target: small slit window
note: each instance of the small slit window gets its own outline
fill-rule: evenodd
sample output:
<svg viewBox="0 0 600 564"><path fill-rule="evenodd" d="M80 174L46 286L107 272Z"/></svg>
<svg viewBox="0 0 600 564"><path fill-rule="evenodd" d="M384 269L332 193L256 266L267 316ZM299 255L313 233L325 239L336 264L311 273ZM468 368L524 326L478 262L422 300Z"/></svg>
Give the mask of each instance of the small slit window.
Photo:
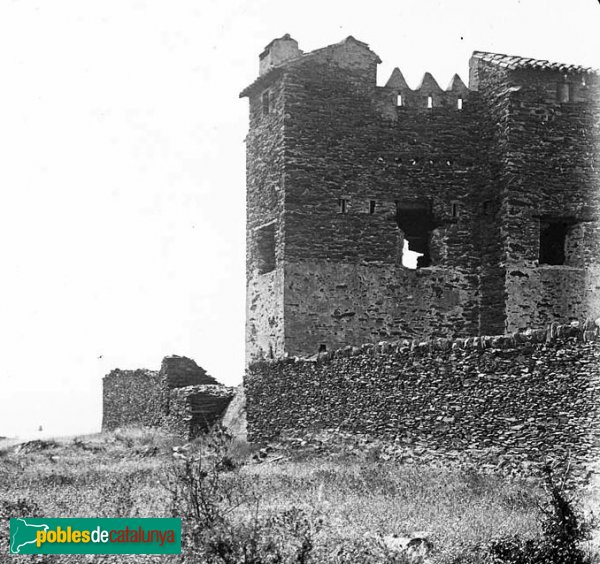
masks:
<svg viewBox="0 0 600 564"><path fill-rule="evenodd" d="M262 112L265 116L269 114L270 112L270 95L269 91L265 91L262 95Z"/></svg>
<svg viewBox="0 0 600 564"><path fill-rule="evenodd" d="M275 250L275 223L272 223L256 230L255 236L256 252L256 263L259 274L263 274L274 270L276 265Z"/></svg>
<svg viewBox="0 0 600 564"><path fill-rule="evenodd" d="M427 97L427 108L431 109L432 107L433 109L433 98L431 95Z"/></svg>
<svg viewBox="0 0 600 564"><path fill-rule="evenodd" d="M463 101L462 97L459 97L457 100L457 108L458 110L462 110L463 108Z"/></svg>
<svg viewBox="0 0 600 564"><path fill-rule="evenodd" d="M376 201L374 200L369 200L369 214L374 214L376 210Z"/></svg>
<svg viewBox="0 0 600 564"><path fill-rule="evenodd" d="M396 105L399 107L403 106L403 98L401 94L398 94L396 100Z"/></svg>
<svg viewBox="0 0 600 564"><path fill-rule="evenodd" d="M452 218L458 218L460 214L460 203L455 201L451 203L451 214Z"/></svg>
<svg viewBox="0 0 600 564"><path fill-rule="evenodd" d="M483 202L482 208L483 210L483 214L487 216L493 215L492 201L488 200Z"/></svg>
<svg viewBox="0 0 600 564"><path fill-rule="evenodd" d="M348 199L346 198L339 198L338 201L338 213L343 214L344 214L348 213Z"/></svg>

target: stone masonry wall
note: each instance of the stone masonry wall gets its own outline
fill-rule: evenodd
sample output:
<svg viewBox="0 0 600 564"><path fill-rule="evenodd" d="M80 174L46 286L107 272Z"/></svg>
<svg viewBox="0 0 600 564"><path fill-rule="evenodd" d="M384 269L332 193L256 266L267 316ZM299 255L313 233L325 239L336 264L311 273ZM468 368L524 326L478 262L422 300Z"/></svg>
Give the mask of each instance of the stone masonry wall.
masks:
<svg viewBox="0 0 600 564"><path fill-rule="evenodd" d="M443 455L453 451L482 454L494 458L505 456L513 460L536 461L546 456L564 458L570 455L575 461L584 462L600 455L600 328L589 322L582 327L560 326L503 336L445 340L387 342L347 348L322 355L315 361L292 358L271 362L257 363L249 368L244 384L247 401L248 434L250 440L272 439L280 435L327 429L364 433Z"/></svg>
<svg viewBox="0 0 600 564"><path fill-rule="evenodd" d="M312 60L293 65L285 76L285 251L284 294L285 349L289 354L312 355L324 344L329 350L346 345L410 336L465 336L479 333L479 284L480 246L474 244L481 204L480 194L489 188L490 179L486 156L491 136L480 128L478 94L470 92L462 85L463 109L457 109L455 92L443 92L430 75L420 91L414 92L391 80L389 86L377 88L371 75ZM396 217L397 206L419 206L430 210L434 224L430 241L432 266L414 271L400 264L404 239ZM339 198L347 200L347 213L339 213ZM427 108L426 94L432 92L434 108ZM397 93L402 92L404 105L396 106ZM484 218L489 227L495 218ZM487 331L504 327L485 327Z"/></svg>
<svg viewBox="0 0 600 564"><path fill-rule="evenodd" d="M246 309L246 353L248 362L257 358L282 355L284 349L283 326L283 273L282 269L284 220L283 213L283 190L284 180L283 167L284 155L283 132L284 108L283 81L276 80L250 100L250 128L246 140L247 161L246 166L247 190L247 221L246 270L247 274ZM274 231L274 269L264 272L260 271L261 249L257 242L261 228L272 224ZM268 96L268 112L263 108L263 95ZM270 73L278 74L276 69Z"/></svg>
<svg viewBox="0 0 600 564"><path fill-rule="evenodd" d="M525 70L502 72L495 66L479 63L478 85L496 129L495 153L497 190L502 196L502 254L499 262L505 266L506 330L513 331L546 324L558 320L567 321L600 315L600 254L600 117L600 96L598 78L592 75L577 73L568 75L554 70ZM564 264L542 264L540 257L540 225L547 220L567 222ZM557 85L568 81L571 96L568 101L558 101Z"/></svg>
<svg viewBox="0 0 600 564"><path fill-rule="evenodd" d="M112 430L126 425L156 427L160 426L163 421L163 408L164 398L162 384L162 378L159 372L141 369L135 370L124 370L114 369L103 379L103 417L102 426L103 430Z"/></svg>
<svg viewBox="0 0 600 564"><path fill-rule="evenodd" d="M378 264L354 264L345 262L307 261L300 263L292 263L285 266L285 293L287 317L285 321L286 342L289 351L298 351L307 356L316 353L322 344L329 350L360 343L402 338L413 338L424 335L441 337L451 334L468 335L472 333L464 324L469 312L468 304L476 303L477 297L472 278L460 271L447 268L435 267L412 270L392 265Z"/></svg>
<svg viewBox="0 0 600 564"><path fill-rule="evenodd" d="M186 357L172 355L164 358L161 364L161 369L160 374L168 388L177 388L195 385L218 385L217 380L211 376L201 367L197 365L195 361Z"/></svg>

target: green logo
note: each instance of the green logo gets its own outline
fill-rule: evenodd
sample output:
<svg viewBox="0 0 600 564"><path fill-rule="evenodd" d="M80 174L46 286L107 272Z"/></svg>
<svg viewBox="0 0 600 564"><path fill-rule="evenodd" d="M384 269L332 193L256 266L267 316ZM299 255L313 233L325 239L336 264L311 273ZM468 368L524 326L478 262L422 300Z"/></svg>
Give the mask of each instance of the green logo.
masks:
<svg viewBox="0 0 600 564"><path fill-rule="evenodd" d="M181 519L174 518L13 518L10 521L10 552L14 554L181 554Z"/></svg>

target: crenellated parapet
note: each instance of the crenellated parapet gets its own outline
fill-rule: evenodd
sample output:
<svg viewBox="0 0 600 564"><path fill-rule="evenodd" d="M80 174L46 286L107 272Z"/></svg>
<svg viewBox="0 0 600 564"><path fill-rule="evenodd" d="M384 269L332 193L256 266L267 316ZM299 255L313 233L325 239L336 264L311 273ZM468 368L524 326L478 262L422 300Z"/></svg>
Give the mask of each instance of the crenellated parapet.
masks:
<svg viewBox="0 0 600 564"><path fill-rule="evenodd" d="M427 112L441 108L451 110L462 111L469 102L471 92L457 73L455 74L446 89L442 89L431 73L426 72L416 89L410 88L399 68L395 68L384 87L378 88L379 99L383 104L389 116L390 107L397 107L401 112L415 110Z"/></svg>

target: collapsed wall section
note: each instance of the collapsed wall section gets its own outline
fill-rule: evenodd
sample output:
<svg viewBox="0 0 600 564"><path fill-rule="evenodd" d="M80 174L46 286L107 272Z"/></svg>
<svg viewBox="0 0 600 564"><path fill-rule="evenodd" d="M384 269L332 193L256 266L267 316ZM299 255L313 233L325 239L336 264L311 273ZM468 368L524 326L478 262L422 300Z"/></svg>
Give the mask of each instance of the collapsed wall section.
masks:
<svg viewBox="0 0 600 564"><path fill-rule="evenodd" d="M513 460L539 460L546 456L567 458L584 462L600 455L600 350L599 329L591 322L581 327L561 326L504 336L416 342L384 343L352 347L321 355L317 361L295 359L258 363L250 367L244 382L247 404L248 435L250 440L267 440L281 435L328 429L370 434L443 455L455 451L484 454L490 457L508 456Z"/></svg>
<svg viewBox="0 0 600 564"><path fill-rule="evenodd" d="M161 369L160 374L165 386L169 388L178 388L196 385L219 385L216 379L211 376L193 360L186 357L172 355L164 358L161 364Z"/></svg>
<svg viewBox="0 0 600 564"><path fill-rule="evenodd" d="M165 428L174 434L191 440L208 431L221 417L236 392L233 388L216 385L205 385L201 386L189 386L171 390L169 400L169 412L165 422Z"/></svg>

